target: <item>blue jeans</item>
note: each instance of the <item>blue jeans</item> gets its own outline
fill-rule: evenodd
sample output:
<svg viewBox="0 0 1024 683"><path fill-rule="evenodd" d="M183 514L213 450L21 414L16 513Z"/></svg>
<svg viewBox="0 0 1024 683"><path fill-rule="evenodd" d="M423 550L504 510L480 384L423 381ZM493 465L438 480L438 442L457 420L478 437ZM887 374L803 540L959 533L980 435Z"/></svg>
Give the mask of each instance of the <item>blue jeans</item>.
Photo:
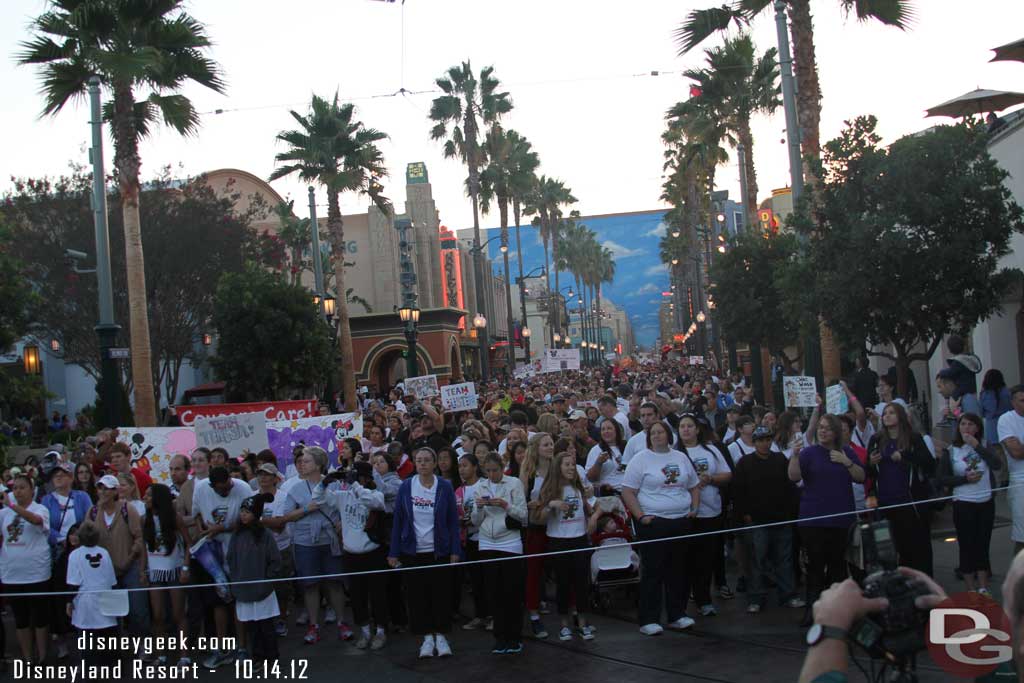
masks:
<svg viewBox="0 0 1024 683"><path fill-rule="evenodd" d="M792 557L792 529L786 525L753 529L750 533L750 555L751 573L748 578L747 589L748 604L758 604L763 606L767 592L764 576L770 573L776 585L780 604L784 603L794 596Z"/></svg>
<svg viewBox="0 0 1024 683"><path fill-rule="evenodd" d="M144 636L148 634L148 626L150 622L148 591L134 590L129 593L129 612L125 619L125 625L129 636ZM136 562L119 578L115 588L130 589L141 587L138 562Z"/></svg>

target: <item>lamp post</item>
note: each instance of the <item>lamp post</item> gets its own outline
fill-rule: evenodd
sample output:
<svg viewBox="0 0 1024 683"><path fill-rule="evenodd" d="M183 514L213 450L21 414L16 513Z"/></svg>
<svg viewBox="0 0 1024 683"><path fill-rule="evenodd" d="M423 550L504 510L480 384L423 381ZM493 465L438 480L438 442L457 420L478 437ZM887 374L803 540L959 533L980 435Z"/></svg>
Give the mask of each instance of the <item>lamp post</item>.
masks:
<svg viewBox="0 0 1024 683"><path fill-rule="evenodd" d="M418 365L416 355L416 351L418 332L418 323L420 315L420 310L413 304L404 306L398 309L399 316L404 326L404 333L407 345L406 358L406 378L418 376Z"/></svg>
<svg viewBox="0 0 1024 683"><path fill-rule="evenodd" d="M530 337L526 307L526 297L527 291L525 285L525 280L531 277L543 275L546 271L546 266L541 266L530 271L527 275L518 277L517 282L520 293L521 317L524 328L523 333L525 357L528 364L531 358Z"/></svg>
<svg viewBox="0 0 1024 683"><path fill-rule="evenodd" d="M25 374L30 375L36 375L41 374L41 361L40 352L38 346L32 345L25 345L23 348L23 366Z"/></svg>
<svg viewBox="0 0 1024 683"><path fill-rule="evenodd" d="M479 231L475 231L474 238L474 244L470 249L474 264L475 288L477 307L477 315L474 319L474 325L478 332L480 358L481 362L481 378L483 382L487 382L489 377L489 363L490 343L484 315L487 311L484 293L485 289L483 281L484 271L482 259L484 248L493 241L501 237L501 234L491 238L482 243L479 242ZM475 325L477 317L485 321L484 325L479 327ZM506 240L501 247L503 253L507 254L508 247Z"/></svg>
<svg viewBox="0 0 1024 683"><path fill-rule="evenodd" d="M408 219L399 219L394 222L399 234L400 279L402 299L402 305L398 310L400 319L404 325L404 332L407 344L406 361L406 378L418 376L418 368L416 354L416 345L418 333L417 326L420 314L417 304L417 295L414 289L417 283L413 262L410 253L410 246L407 236L407 231L412 228L412 221Z"/></svg>
<svg viewBox="0 0 1024 683"><path fill-rule="evenodd" d="M324 292L324 286L321 254L319 244L318 226L316 210L315 189L313 186L308 186L308 197L310 217L310 225L314 280L314 290L318 295ZM318 296L315 302L318 308L320 307L320 301Z"/></svg>

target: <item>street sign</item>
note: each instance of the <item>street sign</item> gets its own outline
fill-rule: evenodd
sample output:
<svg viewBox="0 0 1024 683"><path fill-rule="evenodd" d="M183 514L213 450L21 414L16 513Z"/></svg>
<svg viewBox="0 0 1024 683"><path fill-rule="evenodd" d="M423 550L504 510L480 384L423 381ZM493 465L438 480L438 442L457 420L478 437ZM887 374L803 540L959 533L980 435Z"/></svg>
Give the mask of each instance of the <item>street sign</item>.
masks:
<svg viewBox="0 0 1024 683"><path fill-rule="evenodd" d="M112 359L128 359L130 356L130 349L125 347L120 347L116 348L109 348L109 357Z"/></svg>

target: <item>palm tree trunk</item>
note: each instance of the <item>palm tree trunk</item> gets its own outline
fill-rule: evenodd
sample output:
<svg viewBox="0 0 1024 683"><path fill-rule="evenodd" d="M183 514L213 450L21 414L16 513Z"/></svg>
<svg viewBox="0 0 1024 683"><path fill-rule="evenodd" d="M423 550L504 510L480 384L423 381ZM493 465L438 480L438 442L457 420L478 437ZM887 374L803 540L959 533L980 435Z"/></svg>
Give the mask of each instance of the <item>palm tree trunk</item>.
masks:
<svg viewBox="0 0 1024 683"><path fill-rule="evenodd" d="M476 166L471 163L470 170L470 186L473 212L474 230L474 247L481 248L479 212L479 172ZM486 318L487 312L484 283L483 256L481 251L475 251L473 263L474 268L477 311ZM488 328L486 325L478 330L481 378L484 381L489 381L490 348Z"/></svg>
<svg viewBox="0 0 1024 683"><path fill-rule="evenodd" d="M549 229L552 242L552 266L554 270L554 313L554 325L561 333L561 314L562 308L560 295L559 276L558 249L558 224L557 220L552 220Z"/></svg>
<svg viewBox="0 0 1024 683"><path fill-rule="evenodd" d="M518 275L520 283L522 283L523 277L523 260L520 235L521 211L521 206L518 198L514 197L512 201L515 226L517 259L518 263ZM528 323L525 298L522 294L523 289L523 285L520 285L521 323L524 328L529 328ZM525 360L527 364L531 361L530 343L530 339L526 336L523 340Z"/></svg>
<svg viewBox="0 0 1024 683"><path fill-rule="evenodd" d="M596 284L596 310L595 314L596 324L596 342L598 347L595 352L599 361L598 365L603 365L604 360L601 348L603 337L602 331L603 327L602 323L601 306L601 283Z"/></svg>
<svg viewBox="0 0 1024 683"><path fill-rule="evenodd" d="M505 248L502 254L504 268L506 311L508 362L508 375L511 379L515 369L514 324L511 298L510 271L508 252L508 198L499 197L498 202L501 232L501 245Z"/></svg>
<svg viewBox="0 0 1024 683"><path fill-rule="evenodd" d="M328 194L328 231L330 235L332 250L337 256L333 261L336 307L338 330L338 346L341 364L341 377L342 393L346 411L353 412L357 406L354 360L348 303L346 295L344 266L344 230L337 191L330 190Z"/></svg>
<svg viewBox="0 0 1024 683"><path fill-rule="evenodd" d="M755 166L753 160L754 142L749 118L739 120L739 140L746 150L745 159L746 175L747 179L746 196L741 198L747 210L747 220L748 230L754 230L758 223L758 207L757 203L758 189Z"/></svg>
<svg viewBox="0 0 1024 683"><path fill-rule="evenodd" d="M134 401L135 426L157 426L157 415L148 316L147 294L139 206L140 184L139 177L141 162L138 152L138 141L133 116L134 101L130 83L120 82L114 84L114 113L115 165L122 202L126 257L126 272L129 302L129 322Z"/></svg>

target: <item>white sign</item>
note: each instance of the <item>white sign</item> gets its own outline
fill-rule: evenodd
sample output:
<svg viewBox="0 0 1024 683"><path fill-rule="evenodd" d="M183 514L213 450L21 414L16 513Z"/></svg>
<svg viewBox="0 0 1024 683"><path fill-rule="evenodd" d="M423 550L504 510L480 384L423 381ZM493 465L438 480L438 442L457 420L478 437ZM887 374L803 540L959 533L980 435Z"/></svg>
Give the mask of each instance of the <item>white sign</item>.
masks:
<svg viewBox="0 0 1024 683"><path fill-rule="evenodd" d="M202 415L196 419L194 425L197 445L209 448L224 447L232 457L240 456L244 452L257 453L269 447L265 415L261 412L206 417Z"/></svg>
<svg viewBox="0 0 1024 683"><path fill-rule="evenodd" d="M542 367L542 372L546 373L570 370L578 371L580 368L580 353L579 349L549 349L544 351L542 358L543 362Z"/></svg>
<svg viewBox="0 0 1024 683"><path fill-rule="evenodd" d="M816 407L817 403L816 397L817 395L815 378L811 376L784 376L783 381L784 400L786 408Z"/></svg>
<svg viewBox="0 0 1024 683"><path fill-rule="evenodd" d="M826 408L828 413L835 415L841 415L846 413L849 409L848 402L848 398L845 391L841 385L837 384L826 388Z"/></svg>
<svg viewBox="0 0 1024 683"><path fill-rule="evenodd" d="M536 373L536 369L533 364L527 364L523 365L518 365L514 372L514 379L523 379L533 377Z"/></svg>
<svg viewBox="0 0 1024 683"><path fill-rule="evenodd" d="M695 355L689 357L689 364L695 366L699 365L703 365L704 361L703 356Z"/></svg>
<svg viewBox="0 0 1024 683"><path fill-rule="evenodd" d="M440 387L440 393L442 405L445 411L456 412L474 410L478 407L478 398L476 392L474 383L468 381L467 383L451 384Z"/></svg>
<svg viewBox="0 0 1024 683"><path fill-rule="evenodd" d="M196 447L196 436L192 427L155 427L151 428L119 427L117 440L128 445L131 451L130 466L146 471L155 483L170 483L169 465L170 459L177 454L190 455Z"/></svg>
<svg viewBox="0 0 1024 683"><path fill-rule="evenodd" d="M408 378L404 381L405 393L414 395L419 400L440 395L436 375L423 376Z"/></svg>

